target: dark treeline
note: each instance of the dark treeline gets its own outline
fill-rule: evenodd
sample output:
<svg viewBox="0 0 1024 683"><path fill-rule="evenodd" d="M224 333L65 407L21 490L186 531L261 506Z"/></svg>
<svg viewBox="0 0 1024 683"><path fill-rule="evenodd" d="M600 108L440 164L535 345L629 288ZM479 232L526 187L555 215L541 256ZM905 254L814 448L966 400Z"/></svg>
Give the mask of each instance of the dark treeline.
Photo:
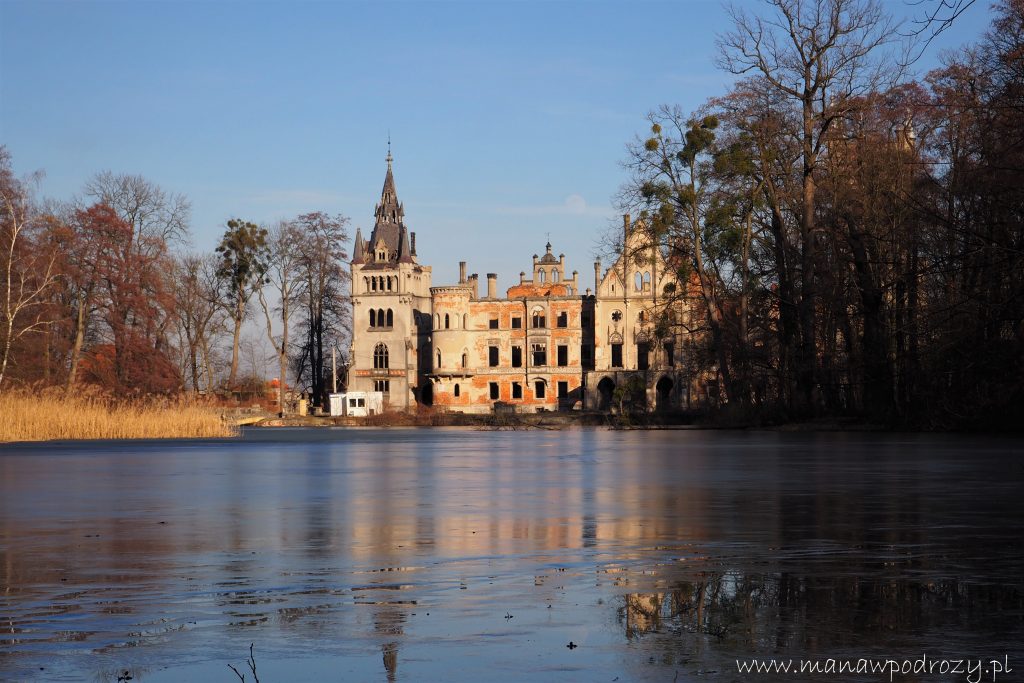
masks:
<svg viewBox="0 0 1024 683"><path fill-rule="evenodd" d="M347 271L344 267L347 219L315 211L267 229L240 219L229 220L215 253L197 254L188 249L190 205L186 197L169 193L142 177L101 172L86 185L81 196L65 202L37 202L32 193L33 181L15 176L8 152L0 146L0 392L13 386L62 386L69 394L88 384L119 397L183 392L259 396L266 392L265 367L280 367L280 376L296 390L321 398L328 388L330 366L323 363L326 348L344 343L348 335ZM243 332L244 323L251 319L258 324ZM251 305L255 298L261 303L262 314Z"/></svg>
<svg viewBox="0 0 1024 683"><path fill-rule="evenodd" d="M667 105L650 114L650 132L632 145L627 164L633 177L622 193L622 208L640 212L646 233L670 255L690 289L675 296L690 296L704 313L703 344L693 350L704 375L717 381L722 407L736 415L771 420L847 415L881 423L934 428L1020 426L1024 405L1024 0L1003 0L994 7L994 24L978 44L951 56L919 82L905 77L892 48L901 37L874 0L770 0L762 17L733 12L734 29L719 38L720 66L739 77L731 89L692 114Z"/></svg>

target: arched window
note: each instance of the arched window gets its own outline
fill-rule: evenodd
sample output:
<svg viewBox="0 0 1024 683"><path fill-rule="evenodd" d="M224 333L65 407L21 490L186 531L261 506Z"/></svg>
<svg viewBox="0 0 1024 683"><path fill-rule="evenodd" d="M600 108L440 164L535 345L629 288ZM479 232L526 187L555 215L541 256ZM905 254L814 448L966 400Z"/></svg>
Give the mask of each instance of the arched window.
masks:
<svg viewBox="0 0 1024 683"><path fill-rule="evenodd" d="M370 280L368 277L364 277L364 291L370 291Z"/></svg>
<svg viewBox="0 0 1024 683"><path fill-rule="evenodd" d="M546 281L546 271L542 269L541 269L538 274L540 283L545 283Z"/></svg>
<svg viewBox="0 0 1024 683"><path fill-rule="evenodd" d="M538 306L533 309L532 314L532 328L542 328L546 327L545 313L543 308Z"/></svg>
<svg viewBox="0 0 1024 683"><path fill-rule="evenodd" d="M646 312L642 310L641 310L638 315L638 322L642 324L646 322L647 320Z"/></svg>
<svg viewBox="0 0 1024 683"><path fill-rule="evenodd" d="M446 313L444 317L444 326L445 330L450 328L450 319L449 314Z"/></svg>
<svg viewBox="0 0 1024 683"><path fill-rule="evenodd" d="M393 327L393 313L392 309L387 309L386 316L386 327Z"/></svg>
<svg viewBox="0 0 1024 683"><path fill-rule="evenodd" d="M455 384L453 393L455 397L459 397L460 395L460 386L459 384Z"/></svg>
<svg viewBox="0 0 1024 683"><path fill-rule="evenodd" d="M462 354L461 361L461 366L462 368L466 368L468 364L468 354L465 350Z"/></svg>
<svg viewBox="0 0 1024 683"><path fill-rule="evenodd" d="M435 329L440 329L440 314L435 314Z"/></svg>
<svg viewBox="0 0 1024 683"><path fill-rule="evenodd" d="M638 271L635 275L635 291L641 291L643 286L643 277Z"/></svg>
<svg viewBox="0 0 1024 683"><path fill-rule="evenodd" d="M392 291L393 282L393 278L389 276L388 278L387 276L387 289L388 291Z"/></svg>
<svg viewBox="0 0 1024 683"><path fill-rule="evenodd" d="M556 283L559 282L560 278L560 274L558 270L553 268L552 273L552 282Z"/></svg>
<svg viewBox="0 0 1024 683"><path fill-rule="evenodd" d="M462 325L463 329L468 329L468 314L463 314Z"/></svg>
<svg viewBox="0 0 1024 683"><path fill-rule="evenodd" d="M649 291L651 286L651 276L650 272L645 272L643 275L643 288L645 291Z"/></svg>
<svg viewBox="0 0 1024 683"><path fill-rule="evenodd" d="M441 368L442 360L441 352L439 349L436 354L436 368L439 369Z"/></svg>
<svg viewBox="0 0 1024 683"><path fill-rule="evenodd" d="M377 327L384 327L385 323L385 315L383 309L377 309Z"/></svg>
<svg viewBox="0 0 1024 683"><path fill-rule="evenodd" d="M387 346L382 343L378 343L375 348L374 353L374 369L387 369L389 366L389 354Z"/></svg>
<svg viewBox="0 0 1024 683"><path fill-rule="evenodd" d="M377 323L376 322L376 312L374 309L370 309L369 314L370 323L370 327L376 327Z"/></svg>
<svg viewBox="0 0 1024 683"><path fill-rule="evenodd" d="M371 291L377 291L377 280L375 277L370 279L371 289Z"/></svg>
<svg viewBox="0 0 1024 683"><path fill-rule="evenodd" d="M573 294L573 289L571 285L567 285L566 288L566 295L568 296L572 296Z"/></svg>

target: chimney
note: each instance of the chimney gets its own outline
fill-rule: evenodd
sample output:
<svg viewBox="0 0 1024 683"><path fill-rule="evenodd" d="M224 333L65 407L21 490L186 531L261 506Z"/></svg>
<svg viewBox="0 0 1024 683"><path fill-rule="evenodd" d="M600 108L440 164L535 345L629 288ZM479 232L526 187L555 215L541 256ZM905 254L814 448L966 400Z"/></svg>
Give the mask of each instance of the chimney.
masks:
<svg viewBox="0 0 1024 683"><path fill-rule="evenodd" d="M601 265L600 261L594 261L595 287L594 292L600 291L599 290L601 278Z"/></svg>
<svg viewBox="0 0 1024 683"><path fill-rule="evenodd" d="M559 257L560 266L560 270L564 273L565 258L565 254L560 254Z"/></svg>
<svg viewBox="0 0 1024 683"><path fill-rule="evenodd" d="M525 281L525 271L521 271L520 274L520 284L523 284Z"/></svg>
<svg viewBox="0 0 1024 683"><path fill-rule="evenodd" d="M416 257L416 233L411 231L411 255Z"/></svg>
<svg viewBox="0 0 1024 683"><path fill-rule="evenodd" d="M472 294L472 299L478 299L478 274L475 273L469 276L469 282L471 286Z"/></svg>
<svg viewBox="0 0 1024 683"><path fill-rule="evenodd" d="M487 299L497 299L497 273L487 273Z"/></svg>
<svg viewBox="0 0 1024 683"><path fill-rule="evenodd" d="M466 284L466 267L467 263L464 261L459 261L459 284Z"/></svg>

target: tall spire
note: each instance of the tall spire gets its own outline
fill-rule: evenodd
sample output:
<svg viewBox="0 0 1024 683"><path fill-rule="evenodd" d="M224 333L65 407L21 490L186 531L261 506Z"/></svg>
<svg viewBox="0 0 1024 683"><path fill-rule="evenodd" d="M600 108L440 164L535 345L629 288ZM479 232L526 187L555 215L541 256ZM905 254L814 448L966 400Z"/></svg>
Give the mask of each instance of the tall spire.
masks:
<svg viewBox="0 0 1024 683"><path fill-rule="evenodd" d="M364 264L365 262L364 256L365 248L365 244L361 232L361 228L357 227L357 229L353 249L353 257L352 264Z"/></svg>
<svg viewBox="0 0 1024 683"><path fill-rule="evenodd" d="M385 261L393 261L404 255L412 256L407 240L405 252L402 251L402 234L405 230L404 219L404 207L398 200L393 173L393 157L391 153L389 134L387 159L387 169L379 203L375 207L375 225L369 240L368 249L371 262L381 262L380 256L382 252L386 253Z"/></svg>

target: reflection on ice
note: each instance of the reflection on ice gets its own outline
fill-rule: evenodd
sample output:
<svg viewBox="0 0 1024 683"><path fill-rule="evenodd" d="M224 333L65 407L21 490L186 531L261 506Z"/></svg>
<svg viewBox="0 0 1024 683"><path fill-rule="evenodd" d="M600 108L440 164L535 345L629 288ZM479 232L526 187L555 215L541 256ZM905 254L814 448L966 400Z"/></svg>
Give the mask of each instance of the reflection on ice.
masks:
<svg viewBox="0 0 1024 683"><path fill-rule="evenodd" d="M223 681L226 662L240 663L252 642L263 680L430 680L462 676L462 680L662 680L716 670L730 680L734 658L770 653L794 656L896 655L961 647L961 654L1013 655L1024 631L1021 601L1022 451L1013 442L978 438L571 430L560 434L445 430L256 431L235 442L97 443L0 448L0 679L113 680L127 670L141 681Z"/></svg>

